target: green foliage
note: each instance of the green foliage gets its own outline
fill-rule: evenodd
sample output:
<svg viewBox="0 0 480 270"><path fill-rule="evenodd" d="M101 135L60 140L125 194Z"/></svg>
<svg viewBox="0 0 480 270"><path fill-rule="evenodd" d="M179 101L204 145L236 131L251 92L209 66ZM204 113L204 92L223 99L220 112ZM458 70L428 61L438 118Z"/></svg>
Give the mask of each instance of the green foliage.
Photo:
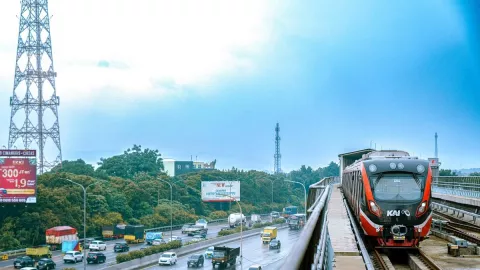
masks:
<svg viewBox="0 0 480 270"><path fill-rule="evenodd" d="M453 171L449 169L440 169L439 174L439 176L458 176L456 171Z"/></svg>
<svg viewBox="0 0 480 270"><path fill-rule="evenodd" d="M5 204L0 213L0 251L45 244L45 232L48 228L65 225L72 226L78 230L79 235L83 235L83 190L64 179L69 179L85 186L95 183L87 189L87 237L101 237L101 227L120 223L143 224L148 228L166 226L170 225L171 209L173 218L173 225L191 223L202 217L208 220L227 218L229 214L240 211L236 202L228 203L206 203L201 200L201 181L232 180L241 181L241 205L244 215L267 213L273 210L280 211L287 205L297 205L301 213L304 199L302 186L283 181L287 179L304 183L308 185L318 181L323 177L338 173L338 166L334 163L316 170L304 166L299 170L286 175L272 175L257 171L242 171L235 169L224 171L198 171L171 178L160 171L163 167L158 150L141 150L140 146L134 146L132 150L128 150L122 155L102 160L99 169L93 173L89 165L82 160L72 161L64 161L62 167L38 176L37 187L37 203L25 205L21 207ZM157 178L173 183L173 202L170 204L170 186L156 180ZM272 189L273 180L273 203L271 195Z"/></svg>
<svg viewBox="0 0 480 270"><path fill-rule="evenodd" d="M469 176L480 176L480 172L472 172L474 173L470 173Z"/></svg>
<svg viewBox="0 0 480 270"><path fill-rule="evenodd" d="M182 245L181 241L173 241L168 243L150 247L143 250L132 251L127 254L123 254L117 255L116 260L117 263L120 263L140 258L154 254L159 253L161 253L165 251L178 248L182 246Z"/></svg>
<svg viewBox="0 0 480 270"><path fill-rule="evenodd" d="M154 150L146 149L142 150L140 145L134 145L132 149L127 149L123 154L107 158L102 158L98 165L100 165L97 171L102 172L110 176L114 176L131 179L139 173L145 173L151 176L157 176L163 169L163 164L161 156L158 150Z"/></svg>

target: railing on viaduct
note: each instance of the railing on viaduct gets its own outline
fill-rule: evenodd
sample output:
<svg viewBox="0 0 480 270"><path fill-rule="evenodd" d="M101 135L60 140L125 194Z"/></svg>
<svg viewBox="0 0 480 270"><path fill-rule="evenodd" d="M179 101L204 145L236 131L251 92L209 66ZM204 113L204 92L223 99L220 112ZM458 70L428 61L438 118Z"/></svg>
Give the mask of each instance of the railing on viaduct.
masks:
<svg viewBox="0 0 480 270"><path fill-rule="evenodd" d="M435 193L445 194L465 197L480 198L480 176L441 176L433 178L433 185L432 191Z"/></svg>

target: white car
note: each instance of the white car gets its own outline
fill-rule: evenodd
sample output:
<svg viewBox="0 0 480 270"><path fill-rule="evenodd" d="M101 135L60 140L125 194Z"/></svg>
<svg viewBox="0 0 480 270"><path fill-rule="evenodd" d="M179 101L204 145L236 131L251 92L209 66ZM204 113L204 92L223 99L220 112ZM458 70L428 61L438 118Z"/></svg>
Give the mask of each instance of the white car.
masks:
<svg viewBox="0 0 480 270"><path fill-rule="evenodd" d="M177 257L175 252L164 252L160 257L158 261L158 263L160 266L165 264L167 265L171 265L176 264L177 260Z"/></svg>
<svg viewBox="0 0 480 270"><path fill-rule="evenodd" d="M37 268L33 267L24 267L19 270L37 270Z"/></svg>
<svg viewBox="0 0 480 270"><path fill-rule="evenodd" d="M210 247L206 250L204 255L205 259L212 258L213 258L214 246L212 246Z"/></svg>
<svg viewBox="0 0 480 270"><path fill-rule="evenodd" d="M262 270L262 269L261 265L257 264L253 264L255 265L251 265L248 269L249 270Z"/></svg>
<svg viewBox="0 0 480 270"><path fill-rule="evenodd" d="M159 245L164 244L166 243L164 239L157 239L159 238L155 239L152 241L152 246L156 246Z"/></svg>
<svg viewBox="0 0 480 270"><path fill-rule="evenodd" d="M89 245L89 249L91 250L95 250L99 251L102 250L106 250L107 248L107 246L105 242L101 241L92 241Z"/></svg>
<svg viewBox="0 0 480 270"><path fill-rule="evenodd" d="M84 258L82 253L79 251L67 251L63 257L64 263L71 262L76 263L80 261L83 261Z"/></svg>

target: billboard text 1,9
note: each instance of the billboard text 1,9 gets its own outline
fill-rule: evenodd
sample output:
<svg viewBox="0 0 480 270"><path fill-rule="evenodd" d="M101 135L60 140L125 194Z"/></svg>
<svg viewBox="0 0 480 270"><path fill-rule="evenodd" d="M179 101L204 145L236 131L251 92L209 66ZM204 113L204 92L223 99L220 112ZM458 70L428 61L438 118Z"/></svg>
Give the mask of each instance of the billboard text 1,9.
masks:
<svg viewBox="0 0 480 270"><path fill-rule="evenodd" d="M240 201L240 181L202 181L201 191L202 197L202 201L207 202L227 202L236 200Z"/></svg>
<svg viewBox="0 0 480 270"><path fill-rule="evenodd" d="M36 203L36 158L4 158L0 157L0 203Z"/></svg>

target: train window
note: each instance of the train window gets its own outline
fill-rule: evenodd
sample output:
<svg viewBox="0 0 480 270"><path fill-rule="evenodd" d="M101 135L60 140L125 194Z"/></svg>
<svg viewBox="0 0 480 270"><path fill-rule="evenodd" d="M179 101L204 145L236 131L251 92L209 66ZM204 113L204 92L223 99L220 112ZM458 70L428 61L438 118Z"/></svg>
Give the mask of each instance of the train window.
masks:
<svg viewBox="0 0 480 270"><path fill-rule="evenodd" d="M375 183L373 186L375 199L380 200L412 201L420 200L422 191L421 183L411 174L388 173L380 175L374 182Z"/></svg>

